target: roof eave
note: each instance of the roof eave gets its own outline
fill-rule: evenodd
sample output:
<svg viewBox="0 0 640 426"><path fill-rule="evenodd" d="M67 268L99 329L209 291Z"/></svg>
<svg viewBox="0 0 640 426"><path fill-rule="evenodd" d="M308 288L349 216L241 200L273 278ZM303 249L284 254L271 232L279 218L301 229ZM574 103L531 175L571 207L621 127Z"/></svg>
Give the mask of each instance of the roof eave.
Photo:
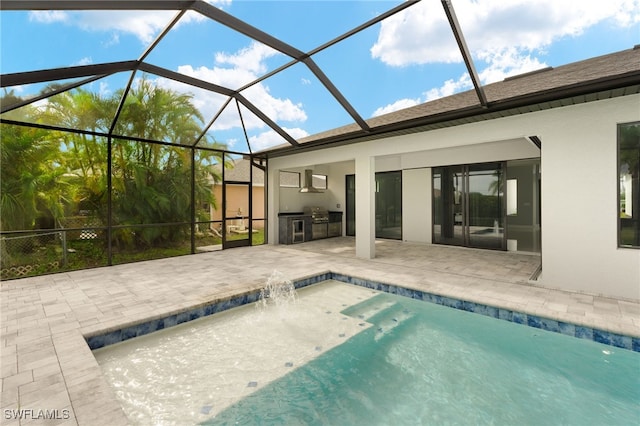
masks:
<svg viewBox="0 0 640 426"><path fill-rule="evenodd" d="M476 117L480 122L484 116L498 112L503 112L550 102L607 91L629 87L640 86L640 69L628 73L607 77L544 91L536 92L497 101L490 102L485 106L478 104L471 107L462 108L379 126L372 126L368 132L359 130L326 137L304 143L296 147L284 147L262 152L268 157L278 157L309 150L315 150L323 148L361 142L368 140L379 139L396 132L405 131L431 125ZM516 112L512 115L521 114L520 112Z"/></svg>

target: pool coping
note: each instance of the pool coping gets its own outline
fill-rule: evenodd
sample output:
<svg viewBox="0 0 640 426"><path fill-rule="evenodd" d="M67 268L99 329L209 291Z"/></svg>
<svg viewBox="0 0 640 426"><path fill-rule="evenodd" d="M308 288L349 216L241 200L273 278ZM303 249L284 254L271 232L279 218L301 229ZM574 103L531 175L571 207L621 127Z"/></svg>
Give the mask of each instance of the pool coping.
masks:
<svg viewBox="0 0 640 426"><path fill-rule="evenodd" d="M482 315L568 336L592 341L640 353L640 337L630 336L601 329L514 310L447 296L375 280L368 279L331 271L327 271L292 280L295 288L301 288L327 280L334 280L392 294L432 303ZM105 330L97 330L82 336L91 350L97 349L136 337L230 309L255 302L259 299L262 288L258 288L186 308L158 315L144 320L115 327Z"/></svg>

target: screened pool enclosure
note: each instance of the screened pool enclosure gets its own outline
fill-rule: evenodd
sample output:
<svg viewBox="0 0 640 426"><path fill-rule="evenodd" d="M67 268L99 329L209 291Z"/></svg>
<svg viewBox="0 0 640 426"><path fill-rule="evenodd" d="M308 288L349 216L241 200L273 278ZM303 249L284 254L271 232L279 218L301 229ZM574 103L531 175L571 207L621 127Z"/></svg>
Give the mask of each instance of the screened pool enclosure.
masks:
<svg viewBox="0 0 640 426"><path fill-rule="evenodd" d="M344 16L341 35L301 29L299 38L287 41L275 35L281 25L298 25L303 29L316 24L309 5L290 3L287 7L298 10L303 18L291 18L285 9L272 10L268 2L251 2L251 7L265 9L265 21L253 23L243 20L242 2L236 16L224 10L225 2L159 0L109 1L72 0L62 1L3 0L0 4L4 48L2 61L0 127L2 138L1 239L2 279L166 257L267 242L267 162L269 149L297 149L307 136L341 126L353 126L352 136L373 135L387 131L365 121L362 110L370 106L351 104L347 92L353 90L348 82L331 78L337 68L357 65L347 57L362 47L359 38L385 20L415 5L418 1L368 2L359 16ZM48 31L62 31L79 12L97 27L109 21L122 30L134 24L132 12L152 12L134 44L129 33L113 34L110 40L66 38L65 45L51 45ZM459 49L455 72L469 72L480 106L487 103L450 0L442 1L438 11ZM231 83L218 77L235 70L215 67L207 75L202 67L176 66L167 58L178 57L194 65L216 55L216 61L233 64L241 59L221 52L227 47L255 52L260 62L248 73L235 72ZM285 95L274 94L266 104L263 96L274 88L286 88L293 79L314 87L313 97L324 106L310 117ZM56 22L60 25L29 33L23 22ZM329 50L344 51L345 63L331 62L325 54ZM72 64L57 54L72 48L81 52ZM131 57L117 43L139 46L138 54ZM367 82L371 94L385 82ZM291 124L308 119L304 130ZM367 70L358 70L350 77L355 80ZM186 59L187 49L199 59Z"/></svg>

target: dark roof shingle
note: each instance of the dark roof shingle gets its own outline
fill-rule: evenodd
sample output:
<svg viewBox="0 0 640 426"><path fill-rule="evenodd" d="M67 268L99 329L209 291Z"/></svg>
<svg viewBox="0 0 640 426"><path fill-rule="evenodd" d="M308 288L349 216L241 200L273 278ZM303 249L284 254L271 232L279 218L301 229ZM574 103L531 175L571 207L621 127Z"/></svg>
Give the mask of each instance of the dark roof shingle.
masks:
<svg viewBox="0 0 640 426"><path fill-rule="evenodd" d="M454 114L471 116L544 102L548 102L582 94L631 85L640 85L640 48L634 48L557 67L508 78L503 81L483 86L488 102L487 108L482 107L474 90L470 90L365 120L372 130L369 134L381 133L402 127L418 126L422 123L451 120ZM300 146L343 142L347 140L366 137L367 133L354 123L305 137L299 140ZM284 147L280 146L273 149L276 151Z"/></svg>

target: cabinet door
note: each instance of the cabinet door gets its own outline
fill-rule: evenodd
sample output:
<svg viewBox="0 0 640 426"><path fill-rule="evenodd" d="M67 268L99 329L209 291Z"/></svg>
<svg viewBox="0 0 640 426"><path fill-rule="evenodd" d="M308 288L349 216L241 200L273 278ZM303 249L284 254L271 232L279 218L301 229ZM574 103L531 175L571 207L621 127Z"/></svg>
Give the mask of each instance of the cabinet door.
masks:
<svg viewBox="0 0 640 426"><path fill-rule="evenodd" d="M303 218L297 218L290 221L291 242L292 244L304 242L305 240L304 222L305 222Z"/></svg>
<svg viewBox="0 0 640 426"><path fill-rule="evenodd" d="M340 222L330 222L328 226L328 236L331 237L337 237L342 235L342 223Z"/></svg>

